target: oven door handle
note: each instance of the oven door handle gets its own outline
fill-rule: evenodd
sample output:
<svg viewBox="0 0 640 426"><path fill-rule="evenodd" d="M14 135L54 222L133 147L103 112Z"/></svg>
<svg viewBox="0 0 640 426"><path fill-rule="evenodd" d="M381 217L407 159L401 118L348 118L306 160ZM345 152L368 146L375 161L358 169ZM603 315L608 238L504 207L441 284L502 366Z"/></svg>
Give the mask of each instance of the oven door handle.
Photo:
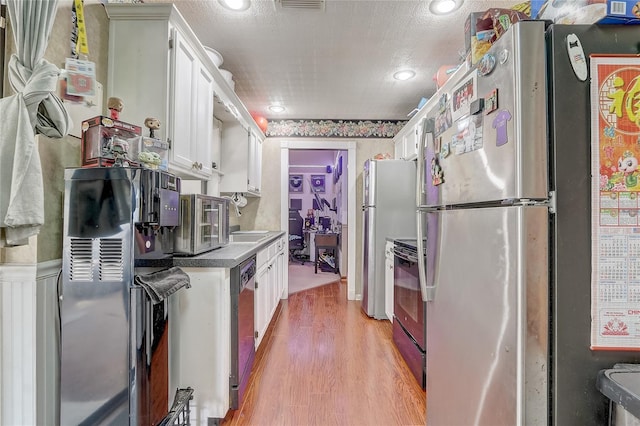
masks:
<svg viewBox="0 0 640 426"><path fill-rule="evenodd" d="M417 263L418 261L418 257L416 256L412 256L403 251L399 250L395 247L392 250L394 256L409 262L413 263Z"/></svg>

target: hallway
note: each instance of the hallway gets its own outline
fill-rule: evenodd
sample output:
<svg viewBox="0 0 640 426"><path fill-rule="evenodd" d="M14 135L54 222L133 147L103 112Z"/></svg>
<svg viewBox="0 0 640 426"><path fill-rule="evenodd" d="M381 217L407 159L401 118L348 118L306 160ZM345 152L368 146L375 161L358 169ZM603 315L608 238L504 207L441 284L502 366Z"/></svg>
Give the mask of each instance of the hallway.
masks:
<svg viewBox="0 0 640 426"><path fill-rule="evenodd" d="M265 342L258 352L243 404L236 412L231 413L223 425L425 425L425 394L409 371L391 339L391 326L389 322L370 319L361 311L360 302L346 300L347 285L344 280L296 293L283 301L267 333Z"/></svg>

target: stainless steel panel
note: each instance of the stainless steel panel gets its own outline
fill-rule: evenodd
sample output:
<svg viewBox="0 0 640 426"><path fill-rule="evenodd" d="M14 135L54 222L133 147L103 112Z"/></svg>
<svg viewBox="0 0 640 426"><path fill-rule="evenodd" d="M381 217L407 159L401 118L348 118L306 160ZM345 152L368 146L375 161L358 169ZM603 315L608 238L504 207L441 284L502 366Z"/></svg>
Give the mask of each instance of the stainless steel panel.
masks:
<svg viewBox="0 0 640 426"><path fill-rule="evenodd" d="M415 222L415 201L414 196L416 181L416 165L414 161L392 160L368 160L365 164L364 185L366 198L363 208L364 215L363 220L364 251L363 266L363 308L368 315L377 319L387 319L385 311L384 250L387 237L404 238L415 238L416 233Z"/></svg>
<svg viewBox="0 0 640 426"><path fill-rule="evenodd" d="M475 116L469 116L479 121L476 126L464 125L469 118L463 118L453 123L452 127L440 135L436 134L433 142L436 146L450 143L455 135L467 129L482 127L482 148L468 152L457 154L453 151L439 162L443 172L444 184L435 187L435 197L428 197L427 206L486 202L511 199L546 199L548 194L546 124L546 83L544 21L529 21L516 24L493 45L490 51L496 58L496 67L488 76L477 75L476 97L482 98L490 94L496 88L498 92L498 110L486 115L484 111ZM507 112L510 117L506 122L507 142L501 145L497 117ZM430 146L427 150L425 181L426 189L433 186L430 172L434 146ZM433 119L437 112L436 108L427 115ZM461 84L470 79L469 75L461 80Z"/></svg>
<svg viewBox="0 0 640 426"><path fill-rule="evenodd" d="M133 210L131 169L82 169L65 171L65 187L62 291L60 305L61 325L60 384L60 425L75 425L85 421L91 424L105 424L116 413L120 413L126 424L129 414L129 307L130 303L129 284L133 278L133 260L132 245L133 229L132 214Z"/></svg>
<svg viewBox="0 0 640 426"><path fill-rule="evenodd" d="M450 425L546 425L547 415L548 293L548 213L546 207L495 207L491 208L450 210L425 214L437 215L436 250L426 254L434 259L433 283L436 287L433 301L427 303L427 424L431 426Z"/></svg>
<svg viewBox="0 0 640 426"><path fill-rule="evenodd" d="M77 425L87 420L91 424L102 424L102 419L115 411L122 411L125 415L124 419L128 422L129 408L129 363L128 342L129 338L128 317L129 295L128 285L121 282L71 282L65 284L61 306L61 324L62 328L61 351L60 425Z"/></svg>

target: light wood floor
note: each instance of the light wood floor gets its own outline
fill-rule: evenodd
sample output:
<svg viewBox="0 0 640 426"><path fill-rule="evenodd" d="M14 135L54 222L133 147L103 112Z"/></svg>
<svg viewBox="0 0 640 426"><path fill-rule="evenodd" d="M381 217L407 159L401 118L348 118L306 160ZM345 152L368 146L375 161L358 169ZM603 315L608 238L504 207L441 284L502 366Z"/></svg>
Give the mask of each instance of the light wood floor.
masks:
<svg viewBox="0 0 640 426"><path fill-rule="evenodd" d="M346 281L338 282L290 295L288 301L283 301L257 354L245 397L240 409L229 414L222 425L425 425L425 393L417 383L392 342L390 322L370 319L361 311L360 302L348 301L346 296L347 286Z"/></svg>

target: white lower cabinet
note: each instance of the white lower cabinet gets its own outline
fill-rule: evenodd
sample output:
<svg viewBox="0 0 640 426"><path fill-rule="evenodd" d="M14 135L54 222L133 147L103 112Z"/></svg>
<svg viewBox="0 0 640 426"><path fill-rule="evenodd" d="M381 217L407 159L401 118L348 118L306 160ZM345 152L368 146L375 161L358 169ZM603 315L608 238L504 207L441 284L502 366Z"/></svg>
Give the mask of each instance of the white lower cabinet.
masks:
<svg viewBox="0 0 640 426"><path fill-rule="evenodd" d="M255 338L256 350L261 343L284 291L284 262L285 242L283 237L274 242L257 254L257 266L255 298Z"/></svg>
<svg viewBox="0 0 640 426"><path fill-rule="evenodd" d="M390 241L387 241L385 247L385 313L390 321L393 322L394 298L394 258L393 249L394 243Z"/></svg>
<svg viewBox="0 0 640 426"><path fill-rule="evenodd" d="M192 387L195 391L194 398L190 403L192 425L206 425L209 418L224 418L230 406L229 378L231 373L231 297L230 270L226 268L180 268L189 275L191 287L175 293L170 299L170 351L169 355L170 375L170 393L174 392L176 388Z"/></svg>

